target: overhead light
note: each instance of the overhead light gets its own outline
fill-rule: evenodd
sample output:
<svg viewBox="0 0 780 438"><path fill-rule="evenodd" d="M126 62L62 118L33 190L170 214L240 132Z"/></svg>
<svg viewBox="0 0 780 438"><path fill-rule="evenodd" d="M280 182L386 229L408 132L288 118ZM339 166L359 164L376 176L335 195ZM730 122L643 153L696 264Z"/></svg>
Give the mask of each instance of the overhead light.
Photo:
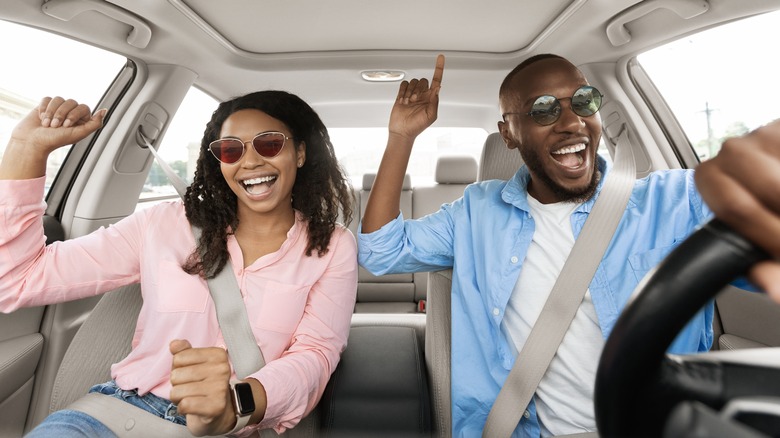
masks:
<svg viewBox="0 0 780 438"><path fill-rule="evenodd" d="M399 81L403 79L405 75L405 71L395 70L367 70L361 72L361 75L364 80L372 82L384 82Z"/></svg>

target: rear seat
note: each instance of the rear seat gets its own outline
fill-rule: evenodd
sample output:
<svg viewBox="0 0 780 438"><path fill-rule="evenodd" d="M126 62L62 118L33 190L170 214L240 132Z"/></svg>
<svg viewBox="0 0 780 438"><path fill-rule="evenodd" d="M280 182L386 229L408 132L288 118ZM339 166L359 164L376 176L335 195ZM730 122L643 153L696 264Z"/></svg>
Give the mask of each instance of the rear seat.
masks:
<svg viewBox="0 0 780 438"><path fill-rule="evenodd" d="M355 309L355 313L414 313L418 310L415 299L414 280L412 274L392 274L380 276L374 276L362 267L359 267L357 300ZM400 201L400 210L405 218L412 217L412 185L410 176L407 174L404 180ZM365 211L370 191L376 176L376 173L368 173L363 176L362 186L359 192L360 215L356 222L361 220Z"/></svg>
<svg viewBox="0 0 780 438"><path fill-rule="evenodd" d="M404 218L419 218L437 211L443 204L451 202L461 197L467 185L474 182L477 176L477 162L472 156L443 156L437 161L434 184L412 188L410 175L405 176L400 202L400 208ZM427 280L427 273L407 274L395 274L374 276L360 266L358 278L358 292L355 313L419 313L419 301L425 300ZM356 234L358 225L365 210L369 194L375 178L375 172L363 175L362 188L355 194L361 208L349 228Z"/></svg>
<svg viewBox="0 0 780 438"><path fill-rule="evenodd" d="M435 170L435 185L415 187L413 192L412 207L413 218L420 218L439 210L442 205L453 202L462 196L466 187L476 181L478 170L477 161L471 156L464 155L460 156L442 156L438 159ZM425 300L426 296L428 273L414 273L415 301Z"/></svg>

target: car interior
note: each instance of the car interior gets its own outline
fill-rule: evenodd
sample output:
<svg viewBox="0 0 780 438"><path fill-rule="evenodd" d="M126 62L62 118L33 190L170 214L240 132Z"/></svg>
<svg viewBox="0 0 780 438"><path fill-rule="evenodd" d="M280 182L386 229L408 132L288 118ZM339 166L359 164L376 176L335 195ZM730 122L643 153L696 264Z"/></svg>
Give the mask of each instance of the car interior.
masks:
<svg viewBox="0 0 780 438"><path fill-rule="evenodd" d="M552 52L571 60L606 97L599 113L604 127L599 154L611 161L619 133L628 131L639 179L658 169L693 168L716 153L723 138L744 133L779 117L780 88L774 82L780 63L773 54L780 37L780 3L767 0L530 0L361 2L356 0L275 2L180 0L5 0L0 8L3 66L0 70L0 157L15 125L45 96L62 95L108 111L103 129L51 157L47 170L45 232L48 242L77 238L157 203L175 200L176 195L138 135L142 132L183 179L191 178L203 130L218 102L256 90L279 89L297 94L314 108L328 127L338 158L352 181L356 213L347 228L356 235L386 142L388 117L401 80L431 76L437 53L447 56L437 122L417 140L401 195L403 218L420 218L459 198L468 185L492 179L508 180L523 163L518 152L508 150L497 131L499 86L505 75L528 56ZM374 276L361 267L349 343L317 409L285 436L451 436L449 294L451 271ZM0 314L0 437L22 437L55 410L66 408L94 384L109 380L109 366L127 355L142 298L137 283L93 298ZM645 423L614 422L626 408L633 415L649 404L661 404L655 423L677 422L665 436L686 436L683 414L671 415L680 400L696 400L708 406L707 417L724 434L736 422L744 436L780 436L780 388L770 384L780 366L780 307L764 295L727 285L733 277L716 284L704 281L708 275L723 269L712 266L692 281L705 289L695 307L716 300L715 336L710 362L746 364L756 358L766 378L757 381L755 368L740 368L742 382L720 398L710 397L716 382L698 381L701 391L641 397L656 368L635 371L628 364L604 364L624 370L627 391L599 393L599 388L618 388L606 370L597 387L596 411L605 436L627 436ZM699 366L684 358L664 358L665 342L660 339L652 361ZM675 260L685 277L687 263L698 256L691 253ZM728 399L740 397L739 414L727 410ZM671 323L659 315L651 316L659 329ZM653 295L658 303L672 303L669 293Z"/></svg>

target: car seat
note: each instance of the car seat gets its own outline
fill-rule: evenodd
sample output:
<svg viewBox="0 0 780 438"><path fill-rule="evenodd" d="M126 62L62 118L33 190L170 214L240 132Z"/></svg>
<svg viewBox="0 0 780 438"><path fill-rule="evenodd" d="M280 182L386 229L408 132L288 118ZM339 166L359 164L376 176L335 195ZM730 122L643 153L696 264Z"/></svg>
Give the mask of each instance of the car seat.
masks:
<svg viewBox="0 0 780 438"><path fill-rule="evenodd" d="M64 357L55 379L50 404L50 412L67 408L72 403L86 394L92 385L110 380L110 366L122 359L130 352L132 339L143 300L138 283L122 287L107 293L103 296L75 335ZM284 437L316 437L319 429L319 410L316 408L294 428L284 433ZM269 430L271 436L277 435Z"/></svg>
<svg viewBox="0 0 780 438"><path fill-rule="evenodd" d="M447 438L452 436L450 375L451 357L451 294L452 269L429 273L428 279L425 354L426 366L429 372L430 391L432 399L432 418L436 437ZM481 157L478 172L478 182L493 179L509 180L524 163L518 150L509 150L498 132L491 134L486 138Z"/></svg>

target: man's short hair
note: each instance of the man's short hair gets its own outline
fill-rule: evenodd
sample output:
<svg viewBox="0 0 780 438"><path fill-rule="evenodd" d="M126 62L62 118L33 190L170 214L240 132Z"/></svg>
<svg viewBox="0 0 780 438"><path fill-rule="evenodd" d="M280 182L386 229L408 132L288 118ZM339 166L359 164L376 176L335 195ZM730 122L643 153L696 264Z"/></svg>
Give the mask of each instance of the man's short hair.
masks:
<svg viewBox="0 0 780 438"><path fill-rule="evenodd" d="M538 61L546 59L558 59L567 60L563 57L555 54L546 53L544 54L537 54L523 61L507 74L500 87L499 93L499 97L504 96L508 91L513 78L521 71L527 67Z"/></svg>

